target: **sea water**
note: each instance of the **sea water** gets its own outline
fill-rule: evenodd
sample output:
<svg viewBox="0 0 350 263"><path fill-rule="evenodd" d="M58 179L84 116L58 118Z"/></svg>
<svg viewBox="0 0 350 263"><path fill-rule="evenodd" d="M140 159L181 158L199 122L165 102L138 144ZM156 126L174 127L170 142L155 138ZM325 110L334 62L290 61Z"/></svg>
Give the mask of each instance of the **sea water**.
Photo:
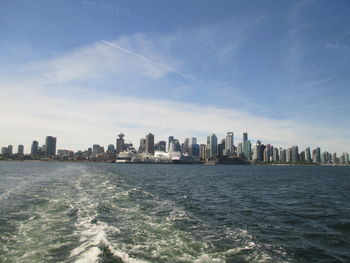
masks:
<svg viewBox="0 0 350 263"><path fill-rule="evenodd" d="M296 166L258 166L218 165L214 166L196 165L121 164L33 162L0 162L0 262L184 262L350 262L350 167Z"/></svg>

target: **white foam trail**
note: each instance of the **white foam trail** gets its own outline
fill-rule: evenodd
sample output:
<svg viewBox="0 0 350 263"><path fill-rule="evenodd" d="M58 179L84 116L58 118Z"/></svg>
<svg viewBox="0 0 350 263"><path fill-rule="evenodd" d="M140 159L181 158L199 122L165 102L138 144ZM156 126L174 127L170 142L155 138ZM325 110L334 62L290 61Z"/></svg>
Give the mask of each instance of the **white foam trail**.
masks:
<svg viewBox="0 0 350 263"><path fill-rule="evenodd" d="M94 263L99 262L99 258L102 252L100 246L106 246L113 255L122 259L123 262L128 263L149 263L146 261L132 258L126 253L117 248L117 244L112 244L108 239L107 233L111 232L116 233L120 233L119 229L104 222L99 221L92 223L93 219L95 219L97 215L96 209L99 203L83 189L85 188L81 184L82 182L80 177L76 183L75 188L79 190L78 198L73 202L75 203L72 207L78 208L78 214L77 221L75 224L77 230L75 234L80 236L81 245L77 247L70 252L70 260L74 259L74 262L79 263ZM100 183L101 187L106 188L105 186L108 185L109 181Z"/></svg>
<svg viewBox="0 0 350 263"><path fill-rule="evenodd" d="M100 41L111 46L119 49L127 53L135 56L143 60L153 64L162 68L169 71L173 72L182 76L193 81L202 84L206 84L192 77L187 74L168 66L162 64L158 62L143 56L127 49L121 47L116 44L103 40Z"/></svg>

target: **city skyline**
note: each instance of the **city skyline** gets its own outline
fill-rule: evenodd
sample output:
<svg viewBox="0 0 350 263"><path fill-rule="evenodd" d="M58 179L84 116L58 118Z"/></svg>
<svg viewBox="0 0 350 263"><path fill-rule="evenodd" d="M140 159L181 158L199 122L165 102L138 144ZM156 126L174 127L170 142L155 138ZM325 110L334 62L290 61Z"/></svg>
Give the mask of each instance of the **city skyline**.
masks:
<svg viewBox="0 0 350 263"><path fill-rule="evenodd" d="M132 0L125 3L109 1L62 1L55 3L39 0L28 2L14 0L5 2L0 12L3 33L0 38L0 93L2 100L0 145L13 145L24 144L26 152L32 140L51 134L60 139L59 148L82 149L94 141L107 146L118 132L127 133L131 141L137 142L148 129L160 139L167 140L169 130L181 139L191 136L203 138L212 133L222 138L231 130L238 134L248 130L252 141L262 140L283 147L297 145L301 148L318 146L333 152L348 152L350 148L350 125L347 120L350 113L348 84L350 80L346 70L349 66L350 35L348 29L350 24L347 13L349 1L326 2L316 1L251 1L225 1L216 2L178 1L165 4L161 1L154 1L150 4Z"/></svg>
<svg viewBox="0 0 350 263"><path fill-rule="evenodd" d="M19 143L17 152L13 151L14 146L10 144L7 146L1 146L1 155L6 156L19 155L43 156L48 157L58 155L67 156L73 153L103 154L113 154L108 157L116 156L123 152L128 152L130 146L133 152L144 153L154 156L156 152L179 152L188 154L188 156L193 156L197 157L201 160L219 156L233 156L242 157L249 161L261 161L265 162L278 161L296 163L301 161L305 162L326 163L335 162L333 160L344 159L343 163L349 163L349 151L339 152L329 152L328 149L321 149L319 146L313 147L308 146L304 148L300 148L296 145L284 148L278 145L272 145L269 143L263 144L260 139L253 143L248 135L248 132L243 132L241 141L235 137L234 132L230 131L220 140L214 133L210 134L206 137L206 143L201 143L197 137L188 137L181 141L173 136L168 136L167 140L155 140L155 134L149 133L139 140L139 147L137 148L132 141L124 139L125 134L120 133L116 139L114 144L109 143L106 147L99 144L94 144L78 150L57 147L57 138L52 136L46 136L45 143L40 146L38 141L33 140L27 152L24 151L25 146ZM234 144L235 140L238 143Z"/></svg>
<svg viewBox="0 0 350 263"><path fill-rule="evenodd" d="M54 146L50 146L51 150L49 150L49 155L52 155L59 150L66 150L76 152L86 149L94 145L98 145L107 149L111 144L115 149L117 154L123 151L124 146L133 145L137 150L138 147L143 147L146 153L146 146L147 136L153 136L151 143L155 146L160 142L167 143L163 151L167 152L171 151L170 147L170 142L171 138L181 144L186 144L186 140L195 140L195 144L202 145L210 145L211 137L214 136L215 145L222 143L232 142L232 146L234 146L234 151L243 153L247 155L253 156L253 150L257 143L265 143L268 145L274 145L274 147L285 149L292 148L296 146L303 150L308 148L315 149L322 147L309 145L304 147L295 145L299 144L287 144L287 146L275 145L261 139L256 139L248 138L248 132L243 132L240 136L231 131L221 136L217 136L216 133L212 133L202 138L194 137L193 136L181 138L175 136L169 136L165 138L160 138L156 135L149 133L142 137L134 141L127 137L124 138L125 134L121 133L114 138L115 143L112 143L113 139L106 143L94 142L77 149L70 147L62 147L62 145L67 145L58 140L58 147L56 143L57 137L49 136L45 136L41 144L39 139L32 140L29 145L21 144L6 144L0 145L0 147L5 148L10 145L12 154L18 153L31 154L41 148L46 155L47 148L46 150L47 141L54 141ZM329 151L329 149L322 148L328 152L335 153L339 155L343 153L347 153L350 151ZM230 155L230 149L232 152L232 148L223 148L223 155ZM219 149L214 149L214 157ZM13 149L18 149L17 152ZM239 150L240 146L242 150ZM245 147L244 145L248 143Z"/></svg>

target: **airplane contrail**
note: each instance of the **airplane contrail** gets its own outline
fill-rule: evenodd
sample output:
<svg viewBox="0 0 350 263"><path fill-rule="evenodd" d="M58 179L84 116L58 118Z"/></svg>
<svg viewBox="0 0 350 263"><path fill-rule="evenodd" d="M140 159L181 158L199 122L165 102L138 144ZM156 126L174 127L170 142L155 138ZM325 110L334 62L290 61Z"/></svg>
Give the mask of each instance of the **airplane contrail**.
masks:
<svg viewBox="0 0 350 263"><path fill-rule="evenodd" d="M164 65L161 64L153 60L138 54L134 52L127 49L121 47L117 45L104 40L101 40L101 42L105 42L104 43L116 48L117 48L127 53L135 56L143 60L158 66L169 71L176 73L186 78L198 83L204 84L203 82L196 79L182 72L168 66Z"/></svg>

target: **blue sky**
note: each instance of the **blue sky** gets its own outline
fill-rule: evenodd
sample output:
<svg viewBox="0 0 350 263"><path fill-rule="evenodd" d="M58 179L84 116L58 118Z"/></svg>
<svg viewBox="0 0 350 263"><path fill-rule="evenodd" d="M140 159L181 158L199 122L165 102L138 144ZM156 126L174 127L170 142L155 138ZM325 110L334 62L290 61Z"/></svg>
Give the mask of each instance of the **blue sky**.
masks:
<svg viewBox="0 0 350 263"><path fill-rule="evenodd" d="M147 132L153 132L159 141L172 134L180 139L195 136L204 143L206 134L215 133L220 137L228 131L235 131L235 141L240 142L242 131L248 131L253 143L257 140L285 147L293 145L321 147L330 151L349 151L350 145L349 103L350 63L350 1L180 1L136 1L94 0L28 1L3 1L0 11L0 92L3 108L0 116L2 127L1 145L24 143L27 151L32 140L37 139L42 143L46 135L58 136L58 148L84 149L94 143L105 145L114 142L117 133L122 130L135 145Z"/></svg>

